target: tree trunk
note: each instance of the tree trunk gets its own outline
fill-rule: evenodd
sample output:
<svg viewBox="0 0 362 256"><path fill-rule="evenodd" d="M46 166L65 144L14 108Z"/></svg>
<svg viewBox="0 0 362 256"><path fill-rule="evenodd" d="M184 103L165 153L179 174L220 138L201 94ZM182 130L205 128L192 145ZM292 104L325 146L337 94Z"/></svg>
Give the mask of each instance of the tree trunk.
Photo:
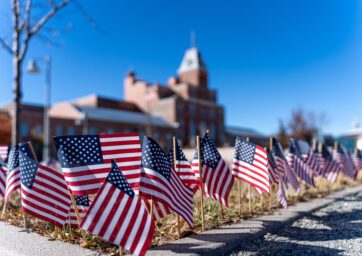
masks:
<svg viewBox="0 0 362 256"><path fill-rule="evenodd" d="M19 133L20 135L20 121L21 99L21 93L20 89L21 79L21 61L18 60L18 56L14 55L13 56L13 94L14 98L12 118L12 138L11 142L13 146L20 142L19 140L20 138Z"/></svg>

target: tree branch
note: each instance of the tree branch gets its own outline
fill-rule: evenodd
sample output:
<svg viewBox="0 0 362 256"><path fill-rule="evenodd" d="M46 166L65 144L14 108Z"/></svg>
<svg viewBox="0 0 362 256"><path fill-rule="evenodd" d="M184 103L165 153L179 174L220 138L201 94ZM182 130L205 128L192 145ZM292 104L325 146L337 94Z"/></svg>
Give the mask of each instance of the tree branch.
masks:
<svg viewBox="0 0 362 256"><path fill-rule="evenodd" d="M37 33L47 21L53 17L57 12L59 10L66 6L68 3L69 5L70 0L63 0L60 4L56 5L47 13L36 23L30 31L30 36L31 36Z"/></svg>
<svg viewBox="0 0 362 256"><path fill-rule="evenodd" d="M7 51L11 54L13 54L13 52L10 46L10 45L7 44L3 38L0 38L0 45Z"/></svg>

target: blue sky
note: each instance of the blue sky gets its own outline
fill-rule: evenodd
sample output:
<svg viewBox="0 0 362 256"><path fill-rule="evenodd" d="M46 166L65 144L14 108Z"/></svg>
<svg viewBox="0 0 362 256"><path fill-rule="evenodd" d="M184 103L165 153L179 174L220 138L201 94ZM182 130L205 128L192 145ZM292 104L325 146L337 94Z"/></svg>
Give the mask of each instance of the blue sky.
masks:
<svg viewBox="0 0 362 256"><path fill-rule="evenodd" d="M226 107L226 124L255 128L267 134L277 131L278 119L287 120L292 109L302 107L309 111L327 114L329 121L324 131L337 134L350 129L353 121L362 122L361 112L362 106L362 14L360 1L322 0L289 1L285 0L211 1L117 1L82 1L84 7L98 23L102 31L95 30L71 7L62 12L59 18L51 23L51 27L70 29L52 37L62 47L53 47L37 39L33 40L27 58L50 54L53 58L52 91L52 101L59 101L74 98L93 93L123 99L123 77L129 69L134 69L139 77L152 82L166 82L169 77L175 74L184 52L190 45L190 31L196 31L196 44L204 56L210 75L210 86L218 91L218 101ZM43 103L44 74L32 75L25 74L23 86L24 100L28 102ZM0 103L11 101L11 57L0 48ZM0 1L0 34L10 38L9 28L11 24L8 1Z"/></svg>

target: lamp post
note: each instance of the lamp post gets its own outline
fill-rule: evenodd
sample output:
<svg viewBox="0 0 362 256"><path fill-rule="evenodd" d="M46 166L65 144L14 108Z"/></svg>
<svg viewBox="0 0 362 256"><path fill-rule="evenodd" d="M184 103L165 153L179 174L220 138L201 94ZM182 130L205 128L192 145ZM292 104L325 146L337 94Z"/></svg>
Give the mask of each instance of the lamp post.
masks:
<svg viewBox="0 0 362 256"><path fill-rule="evenodd" d="M42 60L45 64L45 96L44 115L43 124L44 128L43 133L43 161L49 162L47 161L51 160L49 158L49 152L50 130L50 119L49 115L50 105L51 104L50 100L51 94L51 57L49 56L44 56L43 58L31 59L29 60L28 65L26 71L29 73L36 74L41 72L38 66L37 61L38 60Z"/></svg>

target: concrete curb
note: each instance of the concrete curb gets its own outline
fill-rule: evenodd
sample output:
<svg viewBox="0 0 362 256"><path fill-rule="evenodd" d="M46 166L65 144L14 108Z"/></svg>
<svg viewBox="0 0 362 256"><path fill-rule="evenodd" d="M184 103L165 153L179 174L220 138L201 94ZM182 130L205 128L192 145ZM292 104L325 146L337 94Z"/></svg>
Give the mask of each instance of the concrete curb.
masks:
<svg viewBox="0 0 362 256"><path fill-rule="evenodd" d="M210 230L160 246L150 249L147 254L148 256L161 255L207 255L209 256L224 255L238 248L244 242L259 238L270 232L274 231L281 227L294 221L302 216L319 209L350 194L354 194L362 190L362 185L345 189L341 191L333 193L323 198L317 198L307 202L301 202L286 209L279 209L270 215L262 216L231 225L223 226L218 229Z"/></svg>

